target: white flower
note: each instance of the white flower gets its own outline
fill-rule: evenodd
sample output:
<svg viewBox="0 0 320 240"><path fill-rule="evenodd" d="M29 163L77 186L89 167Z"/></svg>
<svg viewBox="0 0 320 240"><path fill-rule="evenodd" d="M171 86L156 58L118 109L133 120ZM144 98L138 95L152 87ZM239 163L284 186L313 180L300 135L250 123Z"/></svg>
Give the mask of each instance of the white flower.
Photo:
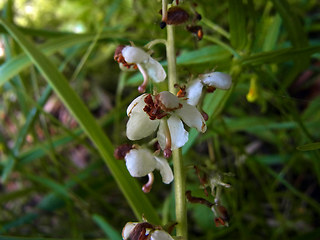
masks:
<svg viewBox="0 0 320 240"><path fill-rule="evenodd" d="M166 159L159 157L155 155L150 151L146 149L140 148L138 149L132 149L126 154L125 159L127 168L132 177L142 177L147 175L152 172L156 169L159 170L162 177L162 181L166 184L170 184L173 180L173 173Z"/></svg>
<svg viewBox="0 0 320 240"><path fill-rule="evenodd" d="M181 147L188 141L188 132L184 129L183 122L190 127L194 127L201 132L206 132L206 124L200 112L195 107L190 105L183 99L179 98L168 91L164 91L154 96L150 94L144 94L134 99L127 109L127 115L129 116L129 120L127 123L127 128L126 132L127 136L130 140L138 140L146 137L150 135L158 129L157 137L162 150L173 150Z"/></svg>
<svg viewBox="0 0 320 240"><path fill-rule="evenodd" d="M202 90L204 86L212 87L220 89L226 90L230 88L232 83L231 76L227 74L219 72L212 72L210 73L200 75L200 76L196 79L192 81L186 90L186 93L187 103L193 106L197 105L201 96Z"/></svg>
<svg viewBox="0 0 320 240"><path fill-rule="evenodd" d="M122 231L122 236L124 240L150 240L174 240L169 233L168 233L157 226L153 226L152 224L145 222L140 223L138 222L128 222L124 227Z"/></svg>
<svg viewBox="0 0 320 240"><path fill-rule="evenodd" d="M121 67L126 67L129 69L132 67L136 68L137 67L142 74L144 78L144 82L139 88L139 92L144 92L146 87L148 83L148 76L154 81L158 83L164 81L166 77L166 73L161 64L155 60L147 53L141 49L136 47L130 46L119 46L116 50L114 58L117 62L118 61Z"/></svg>

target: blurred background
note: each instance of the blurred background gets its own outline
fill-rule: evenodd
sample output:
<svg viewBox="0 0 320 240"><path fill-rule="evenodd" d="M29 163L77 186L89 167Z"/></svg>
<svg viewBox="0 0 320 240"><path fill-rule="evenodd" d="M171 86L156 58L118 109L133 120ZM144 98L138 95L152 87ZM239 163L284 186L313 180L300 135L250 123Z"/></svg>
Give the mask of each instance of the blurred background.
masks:
<svg viewBox="0 0 320 240"><path fill-rule="evenodd" d="M180 84L184 85L201 74L215 70L232 74L234 84L231 90L207 94L202 107L209 116L207 133L201 135L191 130L189 142L183 148L187 179L187 188L195 196L214 202L213 195L206 196L194 166L210 180L221 176L232 188L222 188L220 202L230 214L229 227L216 227L213 212L205 205L188 203L189 239L320 239L320 187L320 3L316 0L229 0L195 1L183 0L178 4L190 14L190 21L176 27L177 68ZM77 122L21 47L3 25L0 25L0 202L0 239L121 239L121 231L126 222L135 221L134 215L96 148L83 132ZM112 57L118 44L143 46L152 40L166 38L166 29L159 28L161 1L129 0L1 0L0 5L1 18L14 24L18 30L51 60L56 68L67 78L73 90L78 94L109 138L114 146L129 142L125 136L126 108L138 94L137 86L141 84L142 76L136 72L122 72ZM173 185L164 185L156 172L156 180L152 190L147 196L165 224L174 220L174 202ZM165 46L159 44L152 47L152 56L166 66ZM191 26L201 26L203 33L202 40L186 29ZM137 181L141 186L147 181L144 177ZM159 85L158 90L165 89L165 85ZM194 17L201 14L201 20Z"/></svg>

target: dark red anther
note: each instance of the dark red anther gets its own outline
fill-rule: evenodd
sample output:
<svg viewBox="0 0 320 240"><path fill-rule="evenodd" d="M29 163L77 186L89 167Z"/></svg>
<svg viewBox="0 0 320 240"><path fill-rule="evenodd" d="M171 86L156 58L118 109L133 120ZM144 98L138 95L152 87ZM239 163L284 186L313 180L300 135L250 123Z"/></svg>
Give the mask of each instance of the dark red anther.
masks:
<svg viewBox="0 0 320 240"><path fill-rule="evenodd" d="M122 51L124 47L125 49L125 45L119 45L116 49L115 51L114 58L115 61L120 62L118 61L119 57L123 56L122 55Z"/></svg>
<svg viewBox="0 0 320 240"><path fill-rule="evenodd" d="M122 54L122 50L127 46L124 45L120 45L116 48L114 56L114 60L118 62L118 63L122 63L124 67L128 68L128 69L130 68L137 69L137 65L135 64L130 64L126 62Z"/></svg>
<svg viewBox="0 0 320 240"><path fill-rule="evenodd" d="M149 239L149 235L146 235L146 229L155 229L153 225L149 223L145 222L141 223L138 223L131 232L128 239L133 240L145 240Z"/></svg>
<svg viewBox="0 0 320 240"><path fill-rule="evenodd" d="M205 121L207 121L209 118L208 114L206 112L202 111L201 114Z"/></svg>
<svg viewBox="0 0 320 240"><path fill-rule="evenodd" d="M226 222L220 217L216 218L214 220L216 227L223 226L227 225L226 224Z"/></svg>
<svg viewBox="0 0 320 240"><path fill-rule="evenodd" d="M170 158L172 154L172 150L170 148L166 148L165 150L164 148L164 157L168 159L169 158Z"/></svg>
<svg viewBox="0 0 320 240"><path fill-rule="evenodd" d="M119 146L115 149L114 153L114 157L119 160L120 160L124 159L127 153L132 149L133 149L133 146L129 144L124 144Z"/></svg>
<svg viewBox="0 0 320 240"><path fill-rule="evenodd" d="M216 89L216 88L212 86L208 86L207 88L207 92L210 93L214 92Z"/></svg>

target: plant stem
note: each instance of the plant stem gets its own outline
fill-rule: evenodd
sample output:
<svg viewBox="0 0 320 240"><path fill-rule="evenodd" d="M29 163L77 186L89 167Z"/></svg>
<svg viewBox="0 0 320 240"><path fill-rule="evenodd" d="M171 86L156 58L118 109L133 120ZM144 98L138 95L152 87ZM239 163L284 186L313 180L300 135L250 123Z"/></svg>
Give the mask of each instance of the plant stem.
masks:
<svg viewBox="0 0 320 240"><path fill-rule="evenodd" d="M185 184L185 178L184 167L182 159L181 148L174 150L172 155L173 159L174 171L174 177L175 197L176 219L177 223L178 223L176 227L176 234L177 236L181 236L183 240L187 240L187 221L186 206L185 191L186 193Z"/></svg>
<svg viewBox="0 0 320 240"><path fill-rule="evenodd" d="M174 28L172 25L168 25L167 28L167 43L166 48L168 67L168 87L170 92L175 94L177 89L173 86L177 83L176 63L176 58L174 42Z"/></svg>
<svg viewBox="0 0 320 240"><path fill-rule="evenodd" d="M173 151L172 155L174 168L174 173L175 181L174 179L175 195L176 221L177 221L176 231L176 235L182 237L182 239L187 240L187 217L186 210L185 187L185 176L183 163L182 159L181 148ZM167 46L166 44L168 67L168 88L171 93L176 93L177 89L174 87L177 82L176 63L176 58L174 42L174 27L171 25L167 25Z"/></svg>

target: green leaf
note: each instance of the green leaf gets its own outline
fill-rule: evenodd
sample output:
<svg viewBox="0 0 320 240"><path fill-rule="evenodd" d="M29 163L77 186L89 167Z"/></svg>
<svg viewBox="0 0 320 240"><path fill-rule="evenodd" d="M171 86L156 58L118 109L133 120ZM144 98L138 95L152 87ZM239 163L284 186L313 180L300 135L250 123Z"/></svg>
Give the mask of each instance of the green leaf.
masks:
<svg viewBox="0 0 320 240"><path fill-rule="evenodd" d="M236 49L242 49L245 47L247 40L246 22L245 15L245 7L242 1L243 0L229 0L229 17L230 35L231 45Z"/></svg>
<svg viewBox="0 0 320 240"><path fill-rule="evenodd" d="M273 4L283 20L283 23L285 27L288 32L289 37L294 47L305 47L308 45L308 41L300 20L298 18L294 13L291 8L290 4L285 0L272 0Z"/></svg>
<svg viewBox="0 0 320 240"><path fill-rule="evenodd" d="M130 176L123 163L114 159L113 154L114 148L108 137L106 136L88 109L70 86L65 77L63 76L49 59L20 33L15 26L0 18L0 23L5 27L10 34L17 42L23 50L28 56L51 86L55 92L67 108L77 121L81 127L95 145L116 181L120 189L123 193L135 214L140 221L143 215L151 222L160 223L159 217L149 201L143 193L140 187L134 179Z"/></svg>
<svg viewBox="0 0 320 240"><path fill-rule="evenodd" d="M110 239L115 240L121 240L122 238L119 233L120 232L116 231L108 222L107 223L103 217L96 214L95 213L92 217L93 219L99 226Z"/></svg>
<svg viewBox="0 0 320 240"><path fill-rule="evenodd" d="M37 47L39 49L46 55L48 56L60 50L73 46L81 44L90 42L94 40L97 34L68 34L68 35L56 39ZM31 59L25 54L22 54L18 56L11 59L0 66L0 87L7 81L14 76L24 69L30 66L32 63ZM103 39L107 41L111 41L128 42L123 39L110 38L109 33L104 32L99 36L99 40Z"/></svg>
<svg viewBox="0 0 320 240"><path fill-rule="evenodd" d="M297 57L308 57L311 55L320 51L320 47L319 45L317 46L308 47L302 48L293 48L278 50L266 52L255 54L252 55L247 57L243 57L240 61L241 64L246 65L257 65L269 63L277 63L292 60Z"/></svg>
<svg viewBox="0 0 320 240"><path fill-rule="evenodd" d="M297 147L297 150L304 151L309 151L316 150L320 149L320 142L313 142L315 143L311 143L303 145Z"/></svg>

